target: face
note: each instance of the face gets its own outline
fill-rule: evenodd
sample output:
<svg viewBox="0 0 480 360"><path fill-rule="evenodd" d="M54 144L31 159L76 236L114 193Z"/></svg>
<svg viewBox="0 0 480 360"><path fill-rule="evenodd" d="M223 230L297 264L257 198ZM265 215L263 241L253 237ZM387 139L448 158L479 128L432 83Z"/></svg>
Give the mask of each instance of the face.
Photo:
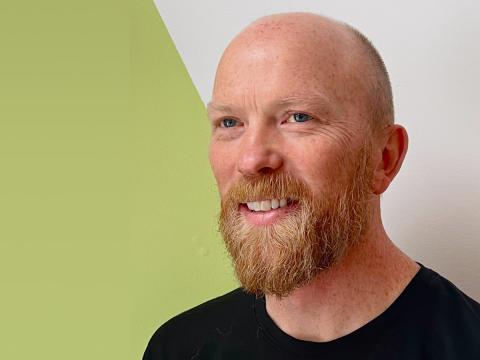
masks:
<svg viewBox="0 0 480 360"><path fill-rule="evenodd" d="M294 289L307 283L321 271L331 266L339 260L349 246L359 239L368 226L369 209L368 204L371 174L369 163L370 153L361 116L349 90L343 93L348 77L337 76L344 70L329 54L317 53L295 42L273 42L255 43L245 41L227 50L218 69L212 101L209 106L209 116L212 126L210 159L221 197L220 229L232 258L237 276L246 290L259 294L287 295Z"/></svg>

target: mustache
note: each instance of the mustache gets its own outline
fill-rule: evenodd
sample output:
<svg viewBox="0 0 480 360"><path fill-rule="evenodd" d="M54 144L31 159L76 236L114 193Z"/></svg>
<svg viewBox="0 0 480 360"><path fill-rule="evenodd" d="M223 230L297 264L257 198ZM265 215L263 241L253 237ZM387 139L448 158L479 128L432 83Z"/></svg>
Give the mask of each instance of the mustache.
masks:
<svg viewBox="0 0 480 360"><path fill-rule="evenodd" d="M258 201L270 199L283 199L298 200L312 196L310 189L304 182L285 172L262 175L261 177L249 178L241 178L234 184L230 187L222 201L224 205L233 204L244 203L252 201Z"/></svg>

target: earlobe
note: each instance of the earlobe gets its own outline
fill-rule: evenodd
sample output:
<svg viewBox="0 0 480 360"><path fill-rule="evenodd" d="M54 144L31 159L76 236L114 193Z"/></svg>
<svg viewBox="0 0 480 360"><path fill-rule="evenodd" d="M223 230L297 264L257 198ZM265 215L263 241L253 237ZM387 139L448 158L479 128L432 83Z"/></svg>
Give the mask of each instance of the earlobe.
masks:
<svg viewBox="0 0 480 360"><path fill-rule="evenodd" d="M382 151L381 158L378 163L374 173L374 194L378 195L384 192L388 187L401 168L404 159L408 148L408 135L405 128L400 125L395 124L388 127Z"/></svg>

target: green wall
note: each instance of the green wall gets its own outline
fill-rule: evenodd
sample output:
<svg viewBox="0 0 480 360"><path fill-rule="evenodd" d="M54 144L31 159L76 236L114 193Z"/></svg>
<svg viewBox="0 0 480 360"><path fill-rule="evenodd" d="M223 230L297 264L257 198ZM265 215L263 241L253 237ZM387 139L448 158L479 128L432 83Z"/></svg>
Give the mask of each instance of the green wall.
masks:
<svg viewBox="0 0 480 360"><path fill-rule="evenodd" d="M3 1L0 5L0 315L0 359L140 359L147 342L155 329L172 315L236 287L225 250L216 229L218 196L208 163L207 152L209 130L204 107L152 1L86 0Z"/></svg>

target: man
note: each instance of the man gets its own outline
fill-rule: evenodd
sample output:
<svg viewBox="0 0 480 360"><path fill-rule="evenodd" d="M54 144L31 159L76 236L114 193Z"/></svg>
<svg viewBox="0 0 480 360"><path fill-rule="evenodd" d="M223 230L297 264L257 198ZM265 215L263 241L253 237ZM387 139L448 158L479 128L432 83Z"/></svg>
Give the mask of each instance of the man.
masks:
<svg viewBox="0 0 480 360"><path fill-rule="evenodd" d="M380 211L380 196L388 187L401 167L408 145L407 130L394 122L391 87L383 61L366 38L348 25L317 15L305 13L288 13L262 18L251 24L228 45L218 67L212 98L208 111L212 126L210 159L221 197L220 228L242 287L179 315L160 327L151 339L144 356L145 360L174 359L480 359L480 305L438 274L411 259L393 244L383 228Z"/></svg>

